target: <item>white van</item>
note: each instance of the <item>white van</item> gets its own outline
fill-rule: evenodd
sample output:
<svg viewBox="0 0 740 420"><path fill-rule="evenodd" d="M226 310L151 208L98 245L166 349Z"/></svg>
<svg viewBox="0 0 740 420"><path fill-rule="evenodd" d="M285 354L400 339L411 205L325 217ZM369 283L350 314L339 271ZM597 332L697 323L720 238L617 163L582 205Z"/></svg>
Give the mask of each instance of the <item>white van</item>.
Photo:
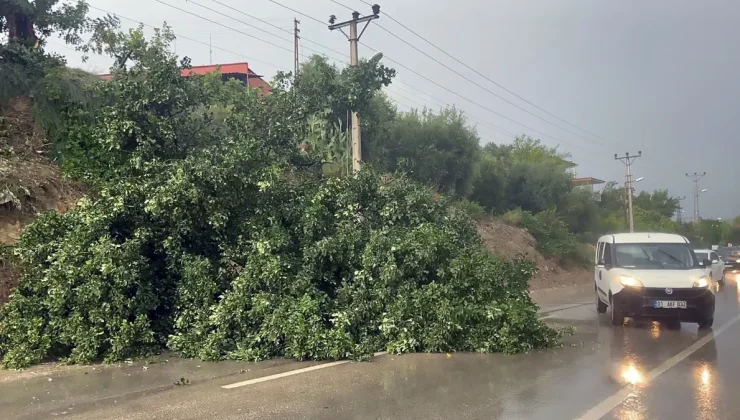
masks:
<svg viewBox="0 0 740 420"><path fill-rule="evenodd" d="M713 323L715 304L714 285L706 270L707 265L711 266L711 262L698 259L687 239L681 235L660 233L622 233L602 236L597 243L595 259L595 288L598 313L605 313L610 306L612 324L621 325L626 317L664 318L689 322L697 322L701 328L711 327Z"/></svg>

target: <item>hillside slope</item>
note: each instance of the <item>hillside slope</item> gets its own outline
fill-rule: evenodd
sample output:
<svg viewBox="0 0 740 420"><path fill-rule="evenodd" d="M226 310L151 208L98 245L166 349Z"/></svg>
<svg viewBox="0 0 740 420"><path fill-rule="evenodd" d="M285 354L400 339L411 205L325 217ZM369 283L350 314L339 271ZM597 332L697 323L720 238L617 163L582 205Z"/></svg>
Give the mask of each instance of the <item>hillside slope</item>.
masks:
<svg viewBox="0 0 740 420"><path fill-rule="evenodd" d="M72 207L83 194L81 186L62 178L60 168L47 157L45 137L35 126L28 101L23 99L16 99L0 110L0 245L12 245L18 240L23 229L38 213L50 210L65 211ZM11 268L0 257L0 303L6 299L9 289L14 283L15 276Z"/></svg>
<svg viewBox="0 0 740 420"><path fill-rule="evenodd" d="M495 220L485 219L476 222L477 229L484 241L487 248L491 253L510 258L514 258L518 256L523 256L535 262L538 268L538 272L530 281L530 290L535 290L586 284L592 282L591 273L583 268L578 266L568 267L561 266L557 261L543 257L535 248L537 243L534 237L524 229L511 226Z"/></svg>

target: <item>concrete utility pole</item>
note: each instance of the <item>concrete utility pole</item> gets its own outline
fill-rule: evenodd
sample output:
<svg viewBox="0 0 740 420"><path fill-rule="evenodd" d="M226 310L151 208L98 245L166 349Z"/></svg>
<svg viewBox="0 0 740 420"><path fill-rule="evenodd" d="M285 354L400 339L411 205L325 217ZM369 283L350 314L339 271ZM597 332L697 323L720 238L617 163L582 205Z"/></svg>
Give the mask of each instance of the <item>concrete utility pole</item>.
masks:
<svg viewBox="0 0 740 420"><path fill-rule="evenodd" d="M298 76L299 70L299 43L300 35L299 37L300 30L298 26L301 22L294 17L294 80Z"/></svg>
<svg viewBox="0 0 740 420"><path fill-rule="evenodd" d="M700 179L706 175L706 172L699 173L695 172L692 174L686 173L685 175L694 182L693 199L694 197L694 223L696 224L700 221L699 204L699 194L707 190L700 191L698 183Z"/></svg>
<svg viewBox="0 0 740 420"><path fill-rule="evenodd" d="M684 196L682 197L677 197L678 202L677 215L677 221L678 225L683 223L683 218L682 216L683 208L681 204L681 201L685 200L687 198Z"/></svg>
<svg viewBox="0 0 740 420"><path fill-rule="evenodd" d="M626 182L625 180L628 206L629 218L629 231L634 232L633 206L632 203L632 179L631 166L634 161L642 155L641 151L638 151L638 156L631 155L627 152L625 156L619 157L616 153L614 156L615 160L619 160L626 165L626 170Z"/></svg>
<svg viewBox="0 0 740 420"><path fill-rule="evenodd" d="M336 16L332 14L329 20L330 25L328 29L333 30L338 29L347 37L350 43L350 63L351 67L357 67L359 59L358 54L358 42L371 21L379 18L380 6L376 4L372 6L372 15L360 17L360 13L355 10L352 14L352 20L340 23L336 23ZM356 111L353 109L351 118L352 122L352 166L354 172L359 172L361 164L361 138L359 117ZM358 23L366 23L361 32L358 34ZM349 25L349 36L341 29Z"/></svg>

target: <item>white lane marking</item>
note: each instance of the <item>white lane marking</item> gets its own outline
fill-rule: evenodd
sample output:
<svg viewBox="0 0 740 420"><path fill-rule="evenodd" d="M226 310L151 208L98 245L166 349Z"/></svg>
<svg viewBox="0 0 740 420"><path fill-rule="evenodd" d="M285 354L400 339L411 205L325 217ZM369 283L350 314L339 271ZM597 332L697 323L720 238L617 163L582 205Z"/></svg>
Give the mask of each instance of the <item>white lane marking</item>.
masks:
<svg viewBox="0 0 740 420"><path fill-rule="evenodd" d="M294 370L272 375L252 379L227 385L221 386L224 389L232 389L245 386L268 381L304 373L349 363L352 361L348 360L340 360L342 361L337 361ZM381 356L387 354L384 350L383 352L377 352L372 355L376 356Z"/></svg>
<svg viewBox="0 0 740 420"><path fill-rule="evenodd" d="M552 318L556 316L556 315L552 314L554 315L543 316L545 317L540 317L539 320L543 320Z"/></svg>
<svg viewBox="0 0 740 420"><path fill-rule="evenodd" d="M326 368L348 363L351 361L347 360L342 360L313 366L285 372L277 374L257 378L222 386L220 387L226 389L231 389L245 386L263 382L286 377Z"/></svg>
<svg viewBox="0 0 740 420"><path fill-rule="evenodd" d="M740 313L719 328L701 338L688 347L672 357L668 359L655 368L650 371L646 376L648 382L655 380L656 378L697 351L703 346L718 336L731 326L740 320ZM600 419L626 400L632 394L632 390L628 387L624 387L619 391L592 408L579 418L579 420L596 420Z"/></svg>

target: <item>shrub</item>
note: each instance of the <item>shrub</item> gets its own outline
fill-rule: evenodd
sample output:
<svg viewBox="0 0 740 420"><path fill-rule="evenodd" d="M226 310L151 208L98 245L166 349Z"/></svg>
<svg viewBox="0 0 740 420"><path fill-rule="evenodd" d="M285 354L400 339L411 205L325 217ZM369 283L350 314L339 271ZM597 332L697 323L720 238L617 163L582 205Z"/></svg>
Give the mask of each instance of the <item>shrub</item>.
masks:
<svg viewBox="0 0 740 420"><path fill-rule="evenodd" d="M569 232L567 225L560 218L554 209L534 214L527 212L521 212L521 226L527 229L537 241L537 250L545 256L558 259L562 262L571 262L586 266L589 262L591 258L590 254L587 255L573 233Z"/></svg>
<svg viewBox="0 0 740 420"><path fill-rule="evenodd" d="M516 208L508 211L500 216L500 220L508 225L517 227L521 225L522 221L522 209Z"/></svg>
<svg viewBox="0 0 740 420"><path fill-rule="evenodd" d="M465 199L461 200L452 202L452 206L462 211L472 218L478 220L487 216L486 209L478 203L474 201Z"/></svg>

